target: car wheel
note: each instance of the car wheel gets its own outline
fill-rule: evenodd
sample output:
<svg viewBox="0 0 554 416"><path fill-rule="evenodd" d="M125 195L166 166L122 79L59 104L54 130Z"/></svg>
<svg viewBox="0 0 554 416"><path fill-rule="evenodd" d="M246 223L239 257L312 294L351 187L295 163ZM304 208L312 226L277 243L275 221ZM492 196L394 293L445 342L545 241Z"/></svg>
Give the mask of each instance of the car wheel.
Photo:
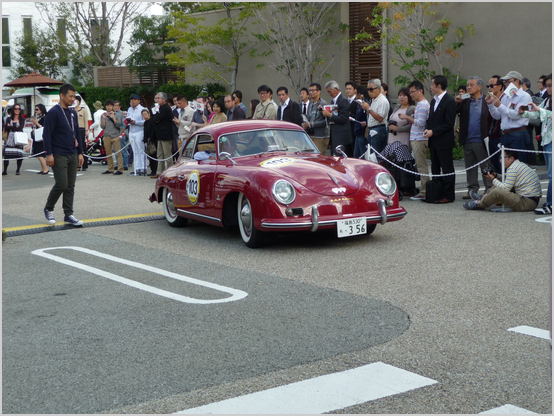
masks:
<svg viewBox="0 0 554 416"><path fill-rule="evenodd" d="M178 216L173 202L173 198L171 193L169 189L164 187L163 190L163 208L165 217L170 226L175 227L182 227L186 225L188 221L188 219Z"/></svg>
<svg viewBox="0 0 554 416"><path fill-rule="evenodd" d="M264 233L256 229L254 225L254 218L250 202L246 196L241 193L238 198L238 202L237 206L239 227L242 238L247 247L252 248L260 247L263 243L264 237Z"/></svg>
<svg viewBox="0 0 554 416"><path fill-rule="evenodd" d="M367 235L369 235L373 233L375 231L377 224L368 224L367 227Z"/></svg>

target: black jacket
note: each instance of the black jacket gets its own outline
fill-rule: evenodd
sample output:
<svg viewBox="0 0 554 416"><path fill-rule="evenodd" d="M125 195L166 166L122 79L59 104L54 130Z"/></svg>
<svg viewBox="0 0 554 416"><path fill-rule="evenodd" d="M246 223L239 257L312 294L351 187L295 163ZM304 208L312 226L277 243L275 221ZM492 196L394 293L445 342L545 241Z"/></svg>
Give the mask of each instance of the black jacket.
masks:
<svg viewBox="0 0 554 416"><path fill-rule="evenodd" d="M300 126L302 125L302 119L301 112L299 104L289 99L289 104L285 108L283 114L283 121L291 122ZM281 120L281 109L283 108L279 105L276 116L276 120Z"/></svg>
<svg viewBox="0 0 554 416"><path fill-rule="evenodd" d="M465 141L466 141L468 132L470 115L470 103L471 99L466 99L456 104L456 111L460 118L460 127L458 140L460 145L464 145ZM488 136L488 116L489 112L487 104L483 95L482 97L481 120L480 130L481 132L481 141Z"/></svg>
<svg viewBox="0 0 554 416"><path fill-rule="evenodd" d="M173 112L171 108L168 103L166 103L159 107L159 112L153 116L155 127L156 136L158 141L172 141L174 137L173 125L174 127L175 125L173 122Z"/></svg>
<svg viewBox="0 0 554 416"><path fill-rule="evenodd" d="M337 107L329 118L330 128L330 135L332 142L332 146L352 144L353 139L349 119L349 104L348 99L341 94L336 100L335 104ZM334 155L335 150L331 149Z"/></svg>
<svg viewBox="0 0 554 416"><path fill-rule="evenodd" d="M451 149L455 147L454 132L454 128L456 112L456 104L454 98L447 93L446 93L441 100L436 111L434 109L435 103L434 97L430 104L430 113L426 124L426 128L433 131L433 135L428 140L429 147L442 150Z"/></svg>

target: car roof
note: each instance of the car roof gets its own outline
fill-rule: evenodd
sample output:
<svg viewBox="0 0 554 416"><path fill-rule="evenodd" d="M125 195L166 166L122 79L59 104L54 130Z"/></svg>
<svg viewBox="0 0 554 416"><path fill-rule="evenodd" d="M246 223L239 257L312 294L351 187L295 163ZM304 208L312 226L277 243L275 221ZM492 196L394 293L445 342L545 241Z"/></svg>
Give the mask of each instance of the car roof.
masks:
<svg viewBox="0 0 554 416"><path fill-rule="evenodd" d="M218 123L204 127L198 130L197 134L205 133L210 134L214 137L218 137L223 134L228 134L238 132L242 132L250 130L275 129L283 129L303 131L305 130L294 123L275 120L239 120L233 121Z"/></svg>

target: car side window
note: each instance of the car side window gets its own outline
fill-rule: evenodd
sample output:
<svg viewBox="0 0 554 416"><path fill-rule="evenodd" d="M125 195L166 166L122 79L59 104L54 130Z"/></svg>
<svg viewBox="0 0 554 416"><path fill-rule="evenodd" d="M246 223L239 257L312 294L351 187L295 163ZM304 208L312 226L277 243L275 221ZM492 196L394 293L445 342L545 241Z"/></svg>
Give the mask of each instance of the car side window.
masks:
<svg viewBox="0 0 554 416"><path fill-rule="evenodd" d="M209 151L213 150L215 153L215 143L213 137L209 135L201 135L197 136L197 146L196 151L199 152L205 151Z"/></svg>
<svg viewBox="0 0 554 416"><path fill-rule="evenodd" d="M193 137L186 144L183 150L182 155L182 160L189 160L193 157L195 145L196 145L196 139L197 138Z"/></svg>

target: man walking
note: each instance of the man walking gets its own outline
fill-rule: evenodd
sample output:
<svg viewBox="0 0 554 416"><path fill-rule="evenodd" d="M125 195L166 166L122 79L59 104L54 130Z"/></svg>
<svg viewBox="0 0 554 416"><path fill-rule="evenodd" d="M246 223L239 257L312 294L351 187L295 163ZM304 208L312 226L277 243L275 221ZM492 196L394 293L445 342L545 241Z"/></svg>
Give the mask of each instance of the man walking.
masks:
<svg viewBox="0 0 554 416"><path fill-rule="evenodd" d="M434 203L452 203L455 199L455 180L453 158L452 150L455 146L454 135L454 127L456 114L455 101L446 91L447 85L447 80L445 76L441 75L437 75L432 79L431 88L434 97L430 105L430 113L424 133L424 137L428 139L429 147L431 151L432 175L441 175L441 169L443 174L450 174L442 178L443 184L443 188L442 197Z"/></svg>
<svg viewBox="0 0 554 416"><path fill-rule="evenodd" d="M145 108L140 105L140 97L136 94L132 94L130 98L130 103L131 105L127 111L127 117L129 120L129 138L133 152L134 162L134 172L131 173L131 176L146 176L146 157L143 139L144 139L144 125L145 121L142 115L142 110Z"/></svg>
<svg viewBox="0 0 554 416"><path fill-rule="evenodd" d="M82 166L84 162L83 149L78 138L79 127L76 112L69 108L75 100L75 88L70 84L65 84L60 87L59 94L60 98L59 104L53 107L46 115L44 127L43 139L47 165L53 169L55 183L48 197L44 210L44 214L48 223L52 225L56 223L53 212L59 197L63 194L64 223L75 226L82 226L83 222L73 216L73 209L74 191L78 166Z"/></svg>
<svg viewBox="0 0 554 416"><path fill-rule="evenodd" d="M159 110L153 117L156 135L158 142L157 157L158 161L159 171L162 172L173 165L173 161L171 149L174 136L173 127L173 113L171 108L167 101L167 96L165 92L160 92L155 95L158 98ZM156 179L160 175L155 175L150 177Z"/></svg>
<svg viewBox="0 0 554 416"><path fill-rule="evenodd" d="M337 155L336 147L341 144L344 148L344 152L347 156L352 155L352 138L349 120L349 104L347 99L342 96L339 85L336 81L333 80L326 83L325 87L327 92L332 99L331 105L336 105L332 112L325 110L321 114L328 119L330 127L331 155Z"/></svg>
<svg viewBox="0 0 554 416"><path fill-rule="evenodd" d="M460 118L459 144L463 146L464 152L464 160L467 173L468 192L462 199L471 199L470 192L478 193L479 189L478 172L479 167L474 165L487 159L488 155L484 140L487 136L488 132L488 108L481 90L483 86L483 80L476 76L469 76L467 83L467 91L471 97L467 99L462 99L460 94L456 98L456 111ZM492 185L489 179L483 174L483 181L487 192ZM486 166L487 162L483 162L480 166L482 171Z"/></svg>

